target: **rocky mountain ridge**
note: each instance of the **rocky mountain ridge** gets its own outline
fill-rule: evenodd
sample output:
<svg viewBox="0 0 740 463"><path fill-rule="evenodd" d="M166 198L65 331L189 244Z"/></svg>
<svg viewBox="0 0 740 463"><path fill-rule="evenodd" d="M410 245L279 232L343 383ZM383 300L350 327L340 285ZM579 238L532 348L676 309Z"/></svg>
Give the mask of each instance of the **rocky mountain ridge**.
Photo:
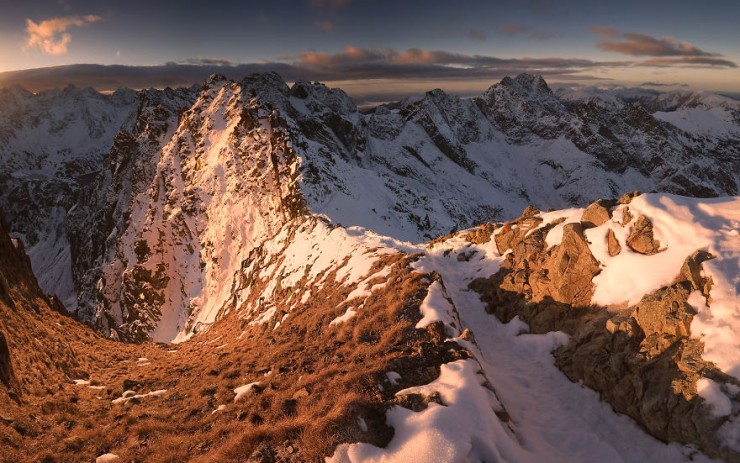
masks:
<svg viewBox="0 0 740 463"><path fill-rule="evenodd" d="M565 104L540 77L525 75L505 79L478 98L462 99L435 90L418 100L361 114L346 93L316 83L298 82L289 88L276 74L259 74L237 83L215 76L198 89L131 92L122 91L107 97L76 89L34 96L12 89L2 95L9 101L4 118L18 122L3 147L2 204L10 229L25 241L44 290L58 294L66 305L110 335L129 340L182 338L216 320L224 304L233 298L235 279L251 252L293 218L309 213L322 214L337 224L359 225L396 238L417 241L488 220L511 217L531 202L543 208L585 205L594 197L614 197L629 189L656 190L696 196L735 195L738 187L738 142L734 134L695 135L653 117L640 106L626 105L607 111L591 102ZM60 134L53 149L38 150L30 157L26 139L47 131ZM51 99L43 105L64 110L23 118L35 97ZM85 110L53 100L66 93ZM95 142L87 150L77 150L79 136ZM70 157L84 159L65 171L49 166L68 165ZM74 118L76 113L98 116Z"/></svg>
<svg viewBox="0 0 740 463"><path fill-rule="evenodd" d="M585 208L541 212L531 207L516 221L485 224L414 246L358 227L340 227L324 217L300 215L283 223L277 233L250 251L216 320L194 338L175 345L115 343L49 308L50 302L40 291L18 241L12 242L0 228L0 333L7 347L0 346L0 372L11 371L9 386L1 383L0 461L89 461L99 455L126 461L323 461L448 461L493 460L500 454L516 462L561 461L642 461L679 462L740 461L737 439L740 365L737 361L738 306L734 280L740 267L740 203L737 198L694 199L664 194L648 194L598 201ZM613 413L613 406L670 446L648 436L633 422Z"/></svg>

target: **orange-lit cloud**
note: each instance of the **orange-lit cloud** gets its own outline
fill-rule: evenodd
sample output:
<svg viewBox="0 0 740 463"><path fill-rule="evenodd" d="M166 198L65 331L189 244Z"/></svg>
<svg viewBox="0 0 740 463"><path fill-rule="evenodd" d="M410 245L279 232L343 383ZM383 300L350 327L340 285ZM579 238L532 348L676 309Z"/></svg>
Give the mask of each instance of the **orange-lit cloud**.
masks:
<svg viewBox="0 0 740 463"><path fill-rule="evenodd" d="M314 22L314 26L318 29L324 31L330 31L334 29L334 25L332 21L326 20L318 20Z"/></svg>
<svg viewBox="0 0 740 463"><path fill-rule="evenodd" d="M670 67L674 66L679 67L695 67L699 68L714 67L721 67L736 68L737 66L735 62L713 56L683 56L679 57L667 57L653 58L640 63L645 66L666 67Z"/></svg>
<svg viewBox="0 0 740 463"><path fill-rule="evenodd" d="M26 27L27 37L25 46L28 48L38 47L43 53L50 55L61 55L67 53L68 47L72 37L66 30L71 27L78 27L95 22L101 19L99 16L91 15L84 16L73 16L47 19L36 23L30 19L26 19Z"/></svg>
<svg viewBox="0 0 740 463"><path fill-rule="evenodd" d="M672 56L722 56L718 54L705 51L686 41L682 41L672 37L654 37L649 35L636 33L620 33L616 29L609 27L599 26L590 29L594 32L606 38L598 43L599 48L609 51L635 56L651 56L655 57Z"/></svg>
<svg viewBox="0 0 740 463"><path fill-rule="evenodd" d="M607 37L615 37L620 35L619 31L613 27L607 26L595 26L590 28L591 31L600 35Z"/></svg>

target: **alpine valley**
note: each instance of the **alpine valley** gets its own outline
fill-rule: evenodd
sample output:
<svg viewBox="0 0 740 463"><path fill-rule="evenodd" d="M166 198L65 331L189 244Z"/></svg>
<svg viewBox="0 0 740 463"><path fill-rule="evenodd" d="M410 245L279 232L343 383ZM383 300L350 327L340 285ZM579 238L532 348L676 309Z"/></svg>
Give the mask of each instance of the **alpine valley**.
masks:
<svg viewBox="0 0 740 463"><path fill-rule="evenodd" d="M420 97L359 109L344 91L302 80L289 86L277 73L262 73L235 82L215 74L199 87L102 93L72 86L33 94L15 86L0 92L0 461L275 462L323 461L524 462L740 462L740 130L740 101L708 92L562 87L552 90L542 77L525 74L504 78L479 96L465 99L435 89Z"/></svg>

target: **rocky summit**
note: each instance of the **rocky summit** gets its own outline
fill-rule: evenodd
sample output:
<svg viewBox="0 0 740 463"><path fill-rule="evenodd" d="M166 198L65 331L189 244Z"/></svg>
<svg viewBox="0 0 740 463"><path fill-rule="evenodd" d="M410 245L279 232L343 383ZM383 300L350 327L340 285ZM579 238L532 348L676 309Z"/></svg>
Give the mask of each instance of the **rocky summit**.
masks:
<svg viewBox="0 0 740 463"><path fill-rule="evenodd" d="M460 98L435 89L422 96L359 110L347 93L303 80L289 85L277 74L264 72L234 82L218 75L190 88L99 93L73 87L33 94L16 87L0 90L0 462L138 461L349 462L364 461L614 461L740 461L740 310L736 291L740 264L740 103L707 93L669 93L640 98L552 90L542 77L525 74L505 78L478 97ZM709 110L722 130L690 125L690 120L705 120Z"/></svg>

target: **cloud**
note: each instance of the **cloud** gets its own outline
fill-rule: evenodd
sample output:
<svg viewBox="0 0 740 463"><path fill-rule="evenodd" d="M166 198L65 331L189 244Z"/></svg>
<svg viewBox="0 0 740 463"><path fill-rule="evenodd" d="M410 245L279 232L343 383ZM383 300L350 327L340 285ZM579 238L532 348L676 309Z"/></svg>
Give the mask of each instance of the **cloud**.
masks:
<svg viewBox="0 0 740 463"><path fill-rule="evenodd" d="M633 65L633 62L597 62L584 59L551 57L553 58L501 58L489 56L454 53L441 50L431 50L419 48L410 48L402 52L391 48L379 48L369 49L347 45L342 52L333 53L310 51L302 53L297 57L296 65L329 72L342 73L349 70L356 70L361 67L386 68L389 74L406 67L402 72L426 70L435 73L449 73L464 74L478 71L493 70L498 67L506 67L510 69L530 70L583 69L602 66L608 67Z"/></svg>
<svg viewBox="0 0 740 463"><path fill-rule="evenodd" d="M80 27L100 20L100 16L90 15L84 16L74 16L54 18L49 19L36 23L30 19L26 19L26 31L28 35L26 41L26 48L38 47L44 53L50 55L61 55L67 53L68 46L72 37L66 30L71 27Z"/></svg>
<svg viewBox="0 0 740 463"><path fill-rule="evenodd" d="M349 0L309 0L310 6L315 9L331 9L335 10L340 9L345 7L349 4Z"/></svg>
<svg viewBox="0 0 740 463"><path fill-rule="evenodd" d="M645 82L641 84L640 85L640 86L647 87L689 87L689 85L685 83L676 83L678 82L671 83L649 82Z"/></svg>
<svg viewBox="0 0 740 463"><path fill-rule="evenodd" d="M590 28L591 31L597 34L607 37L616 37L620 35L619 31L613 27L607 26L595 26Z"/></svg>
<svg viewBox="0 0 740 463"><path fill-rule="evenodd" d="M509 23L503 23L498 26L499 31L511 36L520 35L540 40L546 40L555 37L556 34L552 32L536 30L524 25Z"/></svg>
<svg viewBox="0 0 740 463"><path fill-rule="evenodd" d="M718 67L737 68L737 64L729 60L712 56L688 56L684 57L667 57L655 58L643 61L639 64L646 66L663 67L682 67L705 68Z"/></svg>
<svg viewBox="0 0 740 463"><path fill-rule="evenodd" d="M437 36L445 38L466 38L478 41L486 41L488 34L483 30L475 28L465 29L467 28L452 26L439 26L432 28L432 32Z"/></svg>
<svg viewBox="0 0 740 463"><path fill-rule="evenodd" d="M195 58L190 58L182 62L178 63L170 63L173 64L182 64L198 66L207 66L211 65L216 66L233 66L236 64L231 61L224 58L210 58L199 57Z"/></svg>
<svg viewBox="0 0 740 463"><path fill-rule="evenodd" d="M608 51L634 56L651 56L655 57L672 56L722 56L718 54L707 52L686 41L682 41L672 37L655 37L644 34L632 33L624 33L620 34L615 28L603 27L593 27L591 30L605 37L609 37L614 40L604 40L598 43L599 48Z"/></svg>
<svg viewBox="0 0 740 463"><path fill-rule="evenodd" d="M179 62L171 62L156 66L133 66L73 65L0 73L0 87L18 84L35 91L72 84L83 87L90 86L100 90L113 90L119 87L135 88L188 86L202 82L212 73L219 73L237 81L251 73L273 71L278 72L286 81L311 80L334 82L343 87L369 88L371 83L388 81L430 86L429 81L452 82L468 85L489 82L524 72L542 75L546 78L577 80L608 80L602 71L618 68L626 69L638 67L702 67L707 68L736 67L735 63L714 56L682 57L657 57L645 60L598 61L580 58L558 57L534 58L528 57L508 58L417 48L398 50L391 48L366 48L348 45L338 52L306 51L295 56L283 57L278 61L240 64L218 57L198 57Z"/></svg>
<svg viewBox="0 0 740 463"><path fill-rule="evenodd" d="M468 36L472 39L481 41L485 41L487 38L487 36L485 32L478 29L469 29Z"/></svg>
<svg viewBox="0 0 740 463"><path fill-rule="evenodd" d="M503 23L499 25L499 29L504 33L512 35L525 32L526 28L520 25L509 23Z"/></svg>
<svg viewBox="0 0 740 463"><path fill-rule="evenodd" d="M325 31L330 31L334 29L334 25L332 21L326 20L316 20L314 23L314 27L315 27L320 30Z"/></svg>
<svg viewBox="0 0 740 463"><path fill-rule="evenodd" d="M649 35L636 33L622 33L613 27L605 26L596 26L589 29L604 39L598 43L598 47L604 50L632 56L652 57L634 64L638 66L669 67L718 68L716 67L737 68L736 63L723 58L721 54L705 51L690 43L671 37L654 37Z"/></svg>

